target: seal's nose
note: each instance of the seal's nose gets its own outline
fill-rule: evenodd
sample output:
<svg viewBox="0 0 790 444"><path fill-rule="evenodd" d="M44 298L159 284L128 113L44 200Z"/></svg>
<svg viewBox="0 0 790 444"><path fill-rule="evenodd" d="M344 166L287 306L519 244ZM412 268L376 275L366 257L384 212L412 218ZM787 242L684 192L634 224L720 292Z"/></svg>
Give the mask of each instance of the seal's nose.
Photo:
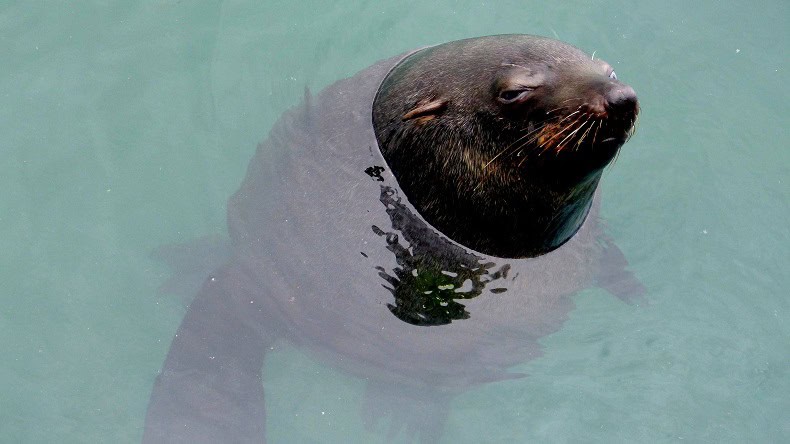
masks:
<svg viewBox="0 0 790 444"><path fill-rule="evenodd" d="M632 114L636 112L638 106L638 102L636 94L632 87L622 84L617 84L608 90L605 95L607 109L611 112L618 113Z"/></svg>

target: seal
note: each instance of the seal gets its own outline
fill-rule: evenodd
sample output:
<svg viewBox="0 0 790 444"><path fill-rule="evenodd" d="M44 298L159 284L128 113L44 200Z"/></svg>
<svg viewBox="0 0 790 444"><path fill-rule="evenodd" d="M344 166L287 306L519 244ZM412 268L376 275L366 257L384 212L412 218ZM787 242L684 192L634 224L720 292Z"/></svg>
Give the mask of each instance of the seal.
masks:
<svg viewBox="0 0 790 444"><path fill-rule="evenodd" d="M265 405L261 371L266 352L281 341L310 350L321 361L360 377L367 385L363 414L364 423L375 430L381 417L390 417L390 438L403 431L430 443L440 439L451 397L480 384L519 378L507 369L541 355L540 338L559 329L574 305L570 295L590 286L602 287L625 300L643 293L643 286L627 271L624 256L600 228L596 190L602 172L631 133L639 108L634 90L618 81L611 67L562 42L535 36L509 35L463 40L426 48L379 62L350 78L339 81L284 114L258 148L240 188L228 201L229 255L208 271L176 334L151 395L144 432L144 442L261 441L265 439ZM205 241L194 247L176 248L170 260L175 275L163 286L176 291L186 276L200 274L183 258L212 256Z"/></svg>

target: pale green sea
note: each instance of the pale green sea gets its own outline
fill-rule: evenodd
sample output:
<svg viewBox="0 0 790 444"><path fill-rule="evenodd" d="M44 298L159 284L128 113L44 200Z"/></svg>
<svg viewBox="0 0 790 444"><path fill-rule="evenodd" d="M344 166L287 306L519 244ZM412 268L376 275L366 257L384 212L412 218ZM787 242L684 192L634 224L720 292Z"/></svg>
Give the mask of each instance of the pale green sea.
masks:
<svg viewBox="0 0 790 444"><path fill-rule="evenodd" d="M185 310L185 300L156 292L168 275L167 267L150 256L156 247L225 231L225 202L238 186L256 146L282 112L301 100L306 86L316 91L381 59L416 47L485 34L528 33L560 38L610 62L639 95L642 110L638 131L603 177L603 213L611 233L647 290L647 304L628 305L595 288L578 293L569 319L558 332L541 339L545 354L514 369L530 377L478 387L453 400L443 443L603 442L790 443L790 120L790 3L786 0L738 1L349 1L50 1L0 2L0 436L0 443L139 442L151 388ZM279 348L266 360L267 434L270 443L382 443L385 430L366 430L359 416L365 382L320 364L302 350Z"/></svg>

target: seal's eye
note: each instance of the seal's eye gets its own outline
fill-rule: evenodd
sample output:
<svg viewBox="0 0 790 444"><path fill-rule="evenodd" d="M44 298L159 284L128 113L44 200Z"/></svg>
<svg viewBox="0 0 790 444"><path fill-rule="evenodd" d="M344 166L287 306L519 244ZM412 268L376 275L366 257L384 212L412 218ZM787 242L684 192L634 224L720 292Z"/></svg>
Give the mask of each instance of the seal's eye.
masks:
<svg viewBox="0 0 790 444"><path fill-rule="evenodd" d="M614 70L613 70L611 71L610 71L609 75L608 75L610 79L612 79L617 80L617 76Z"/></svg>
<svg viewBox="0 0 790 444"><path fill-rule="evenodd" d="M526 88L523 89L513 90L505 90L501 92L498 97L499 101L506 104L512 103L520 100L524 98L532 89Z"/></svg>

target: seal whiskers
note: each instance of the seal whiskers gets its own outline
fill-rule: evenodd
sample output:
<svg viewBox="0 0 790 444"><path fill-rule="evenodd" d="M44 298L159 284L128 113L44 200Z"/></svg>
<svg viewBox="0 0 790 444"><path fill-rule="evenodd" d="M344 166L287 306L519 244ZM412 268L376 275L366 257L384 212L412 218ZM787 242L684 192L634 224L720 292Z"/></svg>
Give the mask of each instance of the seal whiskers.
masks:
<svg viewBox="0 0 790 444"><path fill-rule="evenodd" d="M546 132L545 136L548 136L548 139L543 140L536 148L543 148L538 155L541 155L549 149L553 147L551 142L556 138L561 137L564 132L572 128L580 121L581 117L577 117L572 120L563 128L556 132L552 134L550 131L557 127L561 123L569 118L574 116L582 112L578 110L567 116L555 125L551 127L546 128Z"/></svg>
<svg viewBox="0 0 790 444"><path fill-rule="evenodd" d="M595 124L595 119L591 120L587 119L591 124L578 140L576 144L575 150L578 150L582 142L583 142L587 135ZM587 123L586 121L585 124Z"/></svg>
<svg viewBox="0 0 790 444"><path fill-rule="evenodd" d="M525 134L510 144L504 149L497 154L488 162L483 166L483 169L487 168L494 161L516 144L522 142L526 138L532 135L541 130L545 127L546 123L545 121L542 125L538 126ZM517 148L512 150L511 153L517 151L530 143L532 143L534 138L531 138L522 144ZM560 116L554 117L559 118Z"/></svg>
<svg viewBox="0 0 790 444"><path fill-rule="evenodd" d="M584 126L589 120L589 116L588 119L581 123L574 131L569 134L557 145L556 152L557 154L563 150L565 146L565 142L575 135L579 130L584 127ZM581 121L581 117L577 121L577 122Z"/></svg>

